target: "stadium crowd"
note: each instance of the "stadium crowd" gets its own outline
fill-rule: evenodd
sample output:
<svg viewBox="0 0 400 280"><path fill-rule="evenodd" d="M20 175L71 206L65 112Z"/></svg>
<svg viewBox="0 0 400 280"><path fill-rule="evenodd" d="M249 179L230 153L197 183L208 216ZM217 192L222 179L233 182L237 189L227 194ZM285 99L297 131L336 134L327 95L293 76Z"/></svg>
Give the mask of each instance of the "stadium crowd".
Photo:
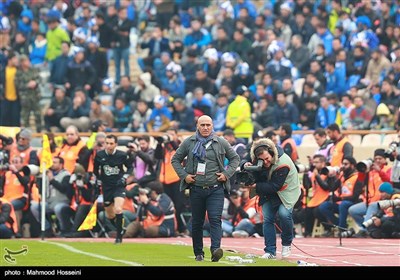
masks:
<svg viewBox="0 0 400 280"><path fill-rule="evenodd" d="M315 218L323 222L326 236L333 234L332 229L343 228L348 236L366 237L370 232L375 237L399 237L399 215L394 204L387 213L377 214L376 203L383 199L395 199L400 186L399 145L389 151L376 149L366 169L362 171L353 156L354 147L343 134L342 130L399 130L400 78L400 1L318 0L314 1L186 0L46 1L42 0L20 1L0 0L0 127L21 127L13 142L2 134L0 158L3 195L0 213L0 238L39 235L40 178L35 167L40 164L41 153L30 146L33 130L48 134L55 163L47 174L49 180L46 234L71 237L115 234L115 227L102 218L101 200L96 200L102 188L93 175L93 160L98 150L103 149L106 135L115 132L138 132L144 135L124 144L134 169L134 181L127 186L127 195L123 213L129 229L127 237L190 235L190 219L185 218L191 207L184 193L179 192L179 179L169 162L182 140L178 136L179 132L195 132L197 117L204 115L212 116L215 131L227 139L242 159L247 156L250 142L265 136L273 139L277 130L280 146L297 163L296 141L291 137L294 130L314 130L314 137L319 147L315 155L310 155L310 168L303 172L303 195L296 210L298 222L304 224L304 236L312 236ZM262 213L258 208L256 198L232 178L236 189L226 201L223 226L224 235L238 237L262 235ZM78 231L94 200L99 203L99 223L93 231ZM353 216L358 228L357 234L348 234L347 215ZM92 132L87 143L79 136L79 132ZM172 209L174 213L174 234L169 230ZM53 132L66 133L62 142L54 137ZM148 137L147 132L163 132L163 137ZM374 223L366 227L362 225L374 217ZM174 206L163 207L171 200ZM35 123L31 128L31 112ZM390 167L387 158L394 162Z"/></svg>

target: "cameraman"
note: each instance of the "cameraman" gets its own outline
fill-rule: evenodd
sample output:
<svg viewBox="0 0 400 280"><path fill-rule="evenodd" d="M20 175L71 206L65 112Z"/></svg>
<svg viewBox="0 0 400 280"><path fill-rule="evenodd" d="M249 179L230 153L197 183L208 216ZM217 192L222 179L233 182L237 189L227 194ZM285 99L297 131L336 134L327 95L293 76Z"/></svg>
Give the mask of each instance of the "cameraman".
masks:
<svg viewBox="0 0 400 280"><path fill-rule="evenodd" d="M365 173L359 171L358 176L358 180L362 183L362 187L364 191L362 191L361 196L362 202L352 205L349 209L349 214L355 221L360 228L359 232L356 233L354 237L367 237L367 231L361 226L364 221L364 217L367 212L369 207L371 203L375 202L381 199L381 193L379 190L379 186L384 182L390 182L391 172L391 168L387 164L385 156L385 151L382 149L376 149L374 152L374 159L369 171L367 169Z"/></svg>
<svg viewBox="0 0 400 280"><path fill-rule="evenodd" d="M389 149L385 152L387 157L391 160L389 161L394 161L392 167L391 182L393 183L393 187L396 189L400 190L400 143L398 142L392 142ZM400 130L397 131L399 139L400 141Z"/></svg>
<svg viewBox="0 0 400 280"><path fill-rule="evenodd" d="M156 180L155 167L154 150L150 146L150 136L144 135L138 138L139 146L135 143L132 142L128 143L128 152L133 161L133 165L135 174L135 179L137 183L141 186L145 187L146 184L152 181Z"/></svg>
<svg viewBox="0 0 400 280"><path fill-rule="evenodd" d="M174 203L176 212L175 213L177 221L177 229L179 233L186 234L187 230L186 226L184 222L181 218L181 213L185 210L185 206L186 198L183 192L181 192L179 188L180 184L180 179L172 165L171 160L173 156L178 148L181 142L178 137L177 130L173 128L169 128L166 134L162 137L155 137L157 142L157 146L155 152L155 158L158 160L159 180L163 185L165 193L171 198Z"/></svg>
<svg viewBox="0 0 400 280"><path fill-rule="evenodd" d="M293 224L292 211L301 194L299 176L296 168L292 160L281 148L277 146L269 139L264 138L257 141L253 142L250 152L252 162L246 162L241 165L242 168L253 165L260 160L264 161L261 171L254 171L255 184L250 187L256 187L256 192L259 196L259 205L262 205L262 211L264 219L263 229L265 248L264 247L265 254L260 258L269 259L276 259L276 241L275 218L278 212L282 230L281 234L282 242L282 258L290 257L291 251L291 245L293 238Z"/></svg>
<svg viewBox="0 0 400 280"><path fill-rule="evenodd" d="M170 197L164 193L162 184L158 181L154 181L147 184L148 188L140 188L139 190L138 205L139 203L138 212L138 219L128 225L124 237L137 237L143 234L141 237L147 237L151 238L162 237L171 237L175 235L175 210L174 205Z"/></svg>
<svg viewBox="0 0 400 280"><path fill-rule="evenodd" d="M246 237L251 236L256 233L261 234L261 232L257 232L256 225L261 225L262 221L262 217L260 215L261 210L257 205L257 197L250 198L250 188L240 188L237 190L232 190L229 199L228 213L233 217L229 220L222 219L223 226L222 224L223 231L229 236L238 237Z"/></svg>
<svg viewBox="0 0 400 280"><path fill-rule="evenodd" d="M317 154L312 157L312 171L309 171L308 174L304 174L303 179L303 184L306 190L307 196L311 199L306 203L305 216L305 221L304 238L312 235L314 223L316 218L321 222L327 221L317 208L324 202L329 198L330 190L329 186L333 184L336 179L336 176L328 176L328 174L322 174L322 170L326 167L327 159L324 155Z"/></svg>
<svg viewBox="0 0 400 280"><path fill-rule="evenodd" d="M394 204L386 204L386 206L382 206L388 201L392 202L400 200L400 193L395 191L391 184L387 182L380 184L379 190L381 193L381 200L376 202L371 203L366 213L364 221L363 226L366 225L369 235L373 238L400 238L400 206L391 206Z"/></svg>
<svg viewBox="0 0 400 280"><path fill-rule="evenodd" d="M324 202L318 206L321 213L327 219L330 224L338 226L343 229L347 228L347 224L348 208L358 201L360 193L355 191L358 175L356 168L357 161L353 157L349 156L345 156L342 161L341 172L335 176L335 180L333 184L330 185L332 194L331 199ZM335 213L339 214L339 218L335 217Z"/></svg>

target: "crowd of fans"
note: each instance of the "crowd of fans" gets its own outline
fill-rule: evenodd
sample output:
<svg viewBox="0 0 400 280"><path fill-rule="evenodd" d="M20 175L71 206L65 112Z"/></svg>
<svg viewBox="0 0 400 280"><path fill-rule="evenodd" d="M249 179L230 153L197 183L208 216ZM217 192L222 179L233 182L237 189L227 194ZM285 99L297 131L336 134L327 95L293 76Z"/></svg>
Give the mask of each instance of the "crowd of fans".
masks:
<svg viewBox="0 0 400 280"><path fill-rule="evenodd" d="M168 139L158 138L155 150L148 145L151 139L144 137L137 139L137 143L129 148L133 161L142 170L135 184L142 187L158 178L165 190L152 183L143 199L158 200L164 190L175 205L176 231L185 234L189 228L183 215L187 207L184 195L178 192L179 178L169 177L171 167L166 159L179 146L177 131L195 131L196 118L206 113L213 118L215 130L224 134L233 147L240 144L244 156L243 146L260 134L273 138L273 130L279 130L281 145L296 163L298 157L291 135L293 130L316 130L315 137L324 157L309 158L312 165L324 163L342 168L340 173L320 179L318 185L329 179L336 188L324 192L339 190L334 201L319 200L319 213L306 210L306 236L311 235L314 216L330 223L345 228L348 209L359 200L355 185L361 181L352 152L340 130L377 129L390 130L399 128L400 80L400 1L305 1L254 1L246 0L190 1L186 0L46 1L41 0L23 1L0 1L0 126L30 128L31 112L35 119L36 132L65 132L66 138L62 145L53 145L52 151L56 160L49 178L62 203L60 207L50 206L49 211L57 217L59 230L65 236L74 235L93 202L97 185L89 174L93 153L104 146L104 135L98 134L88 147L79 137L79 132L167 132ZM252 197L242 188L239 195L227 201L225 235L244 236L261 234L259 224L260 218ZM21 186L21 203L13 203L13 210L27 210L31 196L31 169L23 167L39 164L40 154L30 156L31 148L25 141L32 137L24 129L17 138L17 151L9 155L10 176L17 176ZM132 222L138 218L132 204L139 192L133 185L126 220ZM344 181L351 178L352 191L345 196L340 175L344 174ZM129 236L137 236L147 231L133 223ZM394 195L399 178L393 180L385 176L380 183L391 182L395 189L389 193ZM33 203L30 207L31 218L38 218L38 206ZM50 90L51 100L44 105L38 100ZM50 218L45 228L54 234ZM349 197L355 198L349 203L337 203ZM72 176L78 174L86 176L84 181ZM313 180L306 188L316 190ZM324 165L311 170L319 174ZM333 142L325 143L326 133ZM335 158L339 149L342 157ZM137 72L130 68L137 64ZM339 211L339 219L334 213Z"/></svg>
<svg viewBox="0 0 400 280"><path fill-rule="evenodd" d="M0 27L1 45L0 61L1 111L0 125L30 127L30 113L34 113L36 131L64 131L68 125L75 124L81 132L88 132L91 123L100 117L107 125L107 131L130 132L164 131L171 126L179 130L194 131L194 118L207 113L216 121L215 130L231 128L242 137L249 138L254 131L271 128L277 129L282 123L290 123L294 130L324 128L335 122L343 129L392 129L398 126L400 63L400 14L398 1L251 1L247 0L191 1L128 1L2 1L0 5L1 21ZM32 102L39 100L46 90L50 91L51 101L46 103ZM131 70L131 65L138 65L138 71ZM115 67L109 71L110 61Z"/></svg>

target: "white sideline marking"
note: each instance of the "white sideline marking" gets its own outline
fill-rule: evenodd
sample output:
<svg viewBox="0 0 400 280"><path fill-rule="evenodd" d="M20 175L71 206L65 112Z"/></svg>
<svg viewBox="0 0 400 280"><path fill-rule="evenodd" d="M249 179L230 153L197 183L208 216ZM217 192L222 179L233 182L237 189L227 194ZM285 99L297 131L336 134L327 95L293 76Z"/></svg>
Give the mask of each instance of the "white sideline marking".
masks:
<svg viewBox="0 0 400 280"><path fill-rule="evenodd" d="M79 254L85 255L96 258L104 260L117 262L125 264L132 266L143 266L142 264L134 262L123 260L115 259L107 257L102 255L86 252L75 248L69 245L55 242L47 241L40 241L43 242L61 247L71 252Z"/></svg>

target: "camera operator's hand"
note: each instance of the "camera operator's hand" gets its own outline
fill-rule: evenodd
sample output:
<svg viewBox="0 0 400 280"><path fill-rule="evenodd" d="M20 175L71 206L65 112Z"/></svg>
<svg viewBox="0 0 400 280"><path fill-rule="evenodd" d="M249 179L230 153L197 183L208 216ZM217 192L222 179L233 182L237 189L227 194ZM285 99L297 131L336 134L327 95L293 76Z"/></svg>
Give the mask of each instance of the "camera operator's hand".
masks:
<svg viewBox="0 0 400 280"><path fill-rule="evenodd" d="M127 148L128 147L130 151L135 152L139 149L138 148L136 144L132 142L131 142L127 144Z"/></svg>
<svg viewBox="0 0 400 280"><path fill-rule="evenodd" d="M250 185L246 185L244 186L245 188L254 189L256 188L256 183Z"/></svg>
<svg viewBox="0 0 400 280"><path fill-rule="evenodd" d="M10 164L9 166L9 170L13 172L14 173L18 172L18 170L14 164Z"/></svg>
<svg viewBox="0 0 400 280"><path fill-rule="evenodd" d="M69 183L71 184L76 181L77 177L76 174L72 174L70 177Z"/></svg>
<svg viewBox="0 0 400 280"><path fill-rule="evenodd" d="M53 172L50 170L48 170L46 174L47 174L48 179L49 183L54 177Z"/></svg>
<svg viewBox="0 0 400 280"><path fill-rule="evenodd" d="M188 174L185 179L185 182L189 184L195 183L196 181L195 179L196 175Z"/></svg>
<svg viewBox="0 0 400 280"><path fill-rule="evenodd" d="M246 162L243 166L245 167L252 166L254 165L250 162Z"/></svg>
<svg viewBox="0 0 400 280"><path fill-rule="evenodd" d="M147 205L149 201L149 200L148 196L144 193L139 192L139 200L142 204Z"/></svg>
<svg viewBox="0 0 400 280"><path fill-rule="evenodd" d="M82 179L78 179L77 181L76 179L76 186L79 188L84 188L84 183Z"/></svg>

